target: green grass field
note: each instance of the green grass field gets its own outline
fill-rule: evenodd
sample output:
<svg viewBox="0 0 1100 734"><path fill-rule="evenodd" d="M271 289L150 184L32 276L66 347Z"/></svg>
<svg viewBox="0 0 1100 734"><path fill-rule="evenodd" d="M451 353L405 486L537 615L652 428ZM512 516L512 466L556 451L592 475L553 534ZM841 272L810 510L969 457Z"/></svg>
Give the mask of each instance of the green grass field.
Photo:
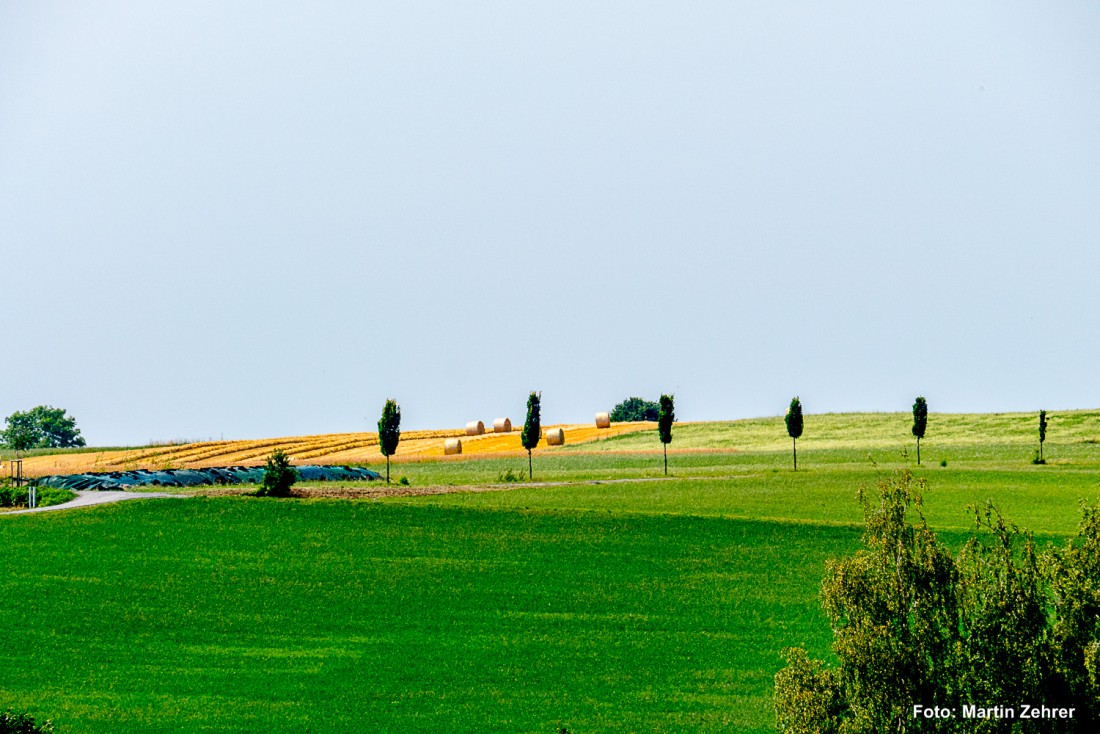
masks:
<svg viewBox="0 0 1100 734"><path fill-rule="evenodd" d="M816 597L827 559L851 552L859 545L857 490L913 462L903 416L807 416L798 473L789 470L789 446L780 419L678 426L673 447L706 450L669 455L673 478L660 477L660 457L653 436L627 436L594 444L577 453L536 455L536 478L563 484L519 484L506 491L368 500L272 500L244 497L136 502L60 513L0 518L3 646L0 650L0 704L54 719L61 732L420 732L771 732L771 685L785 647L804 643L814 656L827 656L830 634ZM1056 542L1075 528L1081 503L1100 498L1100 447L1092 443L1100 412L1053 415L1045 466L1031 465L1032 446L1022 416L932 416L917 476L927 478L926 514L949 544L961 544L971 522L965 506L993 499L1013 520ZM505 458L400 464L413 485L486 483L522 461Z"/></svg>

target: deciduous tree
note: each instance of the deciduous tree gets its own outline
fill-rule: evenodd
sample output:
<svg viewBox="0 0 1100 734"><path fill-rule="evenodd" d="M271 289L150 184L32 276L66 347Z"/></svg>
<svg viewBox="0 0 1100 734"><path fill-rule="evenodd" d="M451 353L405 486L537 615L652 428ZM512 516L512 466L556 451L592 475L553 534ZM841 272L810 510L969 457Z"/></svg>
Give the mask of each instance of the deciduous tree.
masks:
<svg viewBox="0 0 1100 734"><path fill-rule="evenodd" d="M1047 418L1047 412L1044 410L1040 410L1039 415L1039 463L1046 463L1043 454L1043 445L1045 441L1048 423Z"/></svg>
<svg viewBox="0 0 1100 734"><path fill-rule="evenodd" d="M390 484L390 457L396 452L400 439L400 427L401 413L398 404L392 399L388 399L384 406L381 417L378 422L379 444L381 453L386 457L386 481Z"/></svg>
<svg viewBox="0 0 1100 734"><path fill-rule="evenodd" d="M524 426L521 433L521 444L527 450L529 459L529 479L533 479L533 472L532 451L538 444L541 434L541 426L540 409L541 393L531 391L527 403L527 411Z"/></svg>
<svg viewBox="0 0 1100 734"><path fill-rule="evenodd" d="M921 396L916 398L915 402L912 409L913 418L912 433L917 439L917 463L919 466L921 462L920 453L920 441L925 435L927 424L927 416L928 412L927 403L924 397Z"/></svg>
<svg viewBox="0 0 1100 734"><path fill-rule="evenodd" d="M803 421L802 406L799 399L796 395L791 401L785 417L785 423L788 434L792 439L792 449L794 470L797 471L797 439L800 438L803 432Z"/></svg>
<svg viewBox="0 0 1100 734"><path fill-rule="evenodd" d="M1096 731L1100 721L1100 625L1100 504L1087 509L1077 536L1061 547L1039 551L1031 534L1006 521L991 505L974 510L974 535L955 556L931 531L921 511L924 485L907 472L880 483L877 500L864 497L864 548L852 556L829 562L820 595L833 635L834 666L810 660L803 649L788 650L788 666L776 674L775 703L778 731L788 734L910 732L960 733L987 732L1075 733ZM1024 705L1062 711L1034 721ZM935 707L953 714L934 716Z"/></svg>
<svg viewBox="0 0 1100 734"><path fill-rule="evenodd" d="M672 427L675 420L674 405L674 401L673 396L662 394L659 400L658 423L658 433L663 446L664 456L664 472L667 477L667 446L672 440Z"/></svg>
<svg viewBox="0 0 1100 734"><path fill-rule="evenodd" d="M609 417L612 422L649 421L657 421L659 412L659 405L639 397L630 397L615 406L611 411Z"/></svg>
<svg viewBox="0 0 1100 734"><path fill-rule="evenodd" d="M76 425L75 418L67 415L65 410L48 406L37 406L26 412L16 412L7 417L5 430L0 433L0 438L7 447L20 451L36 448L65 448L85 446L85 441Z"/></svg>

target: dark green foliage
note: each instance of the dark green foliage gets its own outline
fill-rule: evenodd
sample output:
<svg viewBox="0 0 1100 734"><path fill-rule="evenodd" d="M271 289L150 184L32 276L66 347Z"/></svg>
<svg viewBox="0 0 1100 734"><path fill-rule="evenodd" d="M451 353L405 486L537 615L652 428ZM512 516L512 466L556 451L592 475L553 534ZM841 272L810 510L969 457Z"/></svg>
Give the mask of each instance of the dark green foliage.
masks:
<svg viewBox="0 0 1100 734"><path fill-rule="evenodd" d="M18 487L12 486L9 482L5 482L0 485L0 507L26 507L28 503L29 490L27 486ZM75 498L76 494L70 490L47 487L37 487L37 506L44 507L63 503Z"/></svg>
<svg viewBox="0 0 1100 734"><path fill-rule="evenodd" d="M1040 410L1039 415L1039 450L1038 461L1034 463L1045 464L1045 461L1043 457L1043 445L1045 441L1048 424L1047 417L1047 412L1044 410Z"/></svg>
<svg viewBox="0 0 1100 734"><path fill-rule="evenodd" d="M291 488L299 477L297 470L291 466L289 457L277 448L267 459L262 483L256 491L256 496L277 497L289 497L291 493Z"/></svg>
<svg viewBox="0 0 1100 734"><path fill-rule="evenodd" d="M668 445L672 440L672 427L675 420L674 405L674 400L673 396L662 394L660 397L660 404L658 418L658 431L661 442Z"/></svg>
<svg viewBox="0 0 1100 734"><path fill-rule="evenodd" d="M37 406L26 412L16 412L7 417L5 430L0 433L0 439L7 448L20 451L38 448L64 448L85 446L85 442L76 426L75 418L66 415L66 411L48 406Z"/></svg>
<svg viewBox="0 0 1100 734"><path fill-rule="evenodd" d="M610 421L615 422L654 421L658 420L659 408L657 403L638 397L630 397L615 406L610 413Z"/></svg>
<svg viewBox="0 0 1100 734"><path fill-rule="evenodd" d="M925 435L927 424L927 414L928 412L926 399L922 396L916 398L915 402L912 408L913 419L912 434L917 438L917 460L918 466L921 462L920 455L920 441Z"/></svg>
<svg viewBox="0 0 1100 734"><path fill-rule="evenodd" d="M388 399L384 406L382 414L378 422L379 444L381 453L386 457L387 462L386 481L390 483L390 457L396 452L400 439L400 425L401 415L399 405L392 399Z"/></svg>
<svg viewBox="0 0 1100 734"><path fill-rule="evenodd" d="M531 452L537 445L541 435L541 420L540 416L541 410L541 393L531 391L527 403L527 410L525 422L521 434L521 445L528 451L529 459L529 478L533 478L533 468Z"/></svg>
<svg viewBox="0 0 1100 734"><path fill-rule="evenodd" d="M802 407L800 400L796 395L791 401L785 417L785 423L788 434L792 439L799 439L802 435L804 425Z"/></svg>
<svg viewBox="0 0 1100 734"><path fill-rule="evenodd" d="M37 725L32 715L25 713L17 713L9 709L0 713L0 734L53 734L55 728L49 719Z"/></svg>
<svg viewBox="0 0 1100 734"><path fill-rule="evenodd" d="M788 434L792 440L793 469L797 471L797 439L800 438L803 432L803 419L802 406L799 398L796 395L791 401L788 409L785 415L785 423Z"/></svg>
<svg viewBox="0 0 1100 734"><path fill-rule="evenodd" d="M975 513L975 533L955 557L934 535L921 513L923 482L914 482L908 472L880 484L877 504L864 499L864 549L850 557L830 562L821 592L822 604L834 633L833 649L839 664L831 668L809 660L804 650L788 650L788 666L776 676L777 731L790 733L831 732L857 734L893 731L946 732L1086 732L1100 726L1100 693L1096 673L1100 626L1100 505L1087 510L1077 537L1061 549L1039 553L1030 534L1007 522L991 505ZM1076 709L1073 718L1032 721L965 718L963 705L1017 707L1023 704ZM913 705L954 709L955 718L913 718Z"/></svg>
<svg viewBox="0 0 1100 734"><path fill-rule="evenodd" d="M927 425L927 415L928 411L926 399L922 396L918 396L916 399L912 408L913 419L912 434L919 439L924 438Z"/></svg>
<svg viewBox="0 0 1100 734"><path fill-rule="evenodd" d="M672 440L672 427L675 420L674 405L674 401L673 396L662 394L660 398L658 417L658 429L659 437L663 445L664 455L664 472L667 477L667 446Z"/></svg>

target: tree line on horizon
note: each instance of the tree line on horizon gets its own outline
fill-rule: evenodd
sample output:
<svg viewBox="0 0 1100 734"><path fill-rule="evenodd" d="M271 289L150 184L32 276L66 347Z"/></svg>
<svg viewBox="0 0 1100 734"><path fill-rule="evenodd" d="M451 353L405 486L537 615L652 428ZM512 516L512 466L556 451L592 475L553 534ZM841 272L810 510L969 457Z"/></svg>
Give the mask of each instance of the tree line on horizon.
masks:
<svg viewBox="0 0 1100 734"><path fill-rule="evenodd" d="M82 447L86 445L74 418L61 409L50 406L37 406L26 412L16 412L8 416L4 430L0 430L0 447L20 452L34 449ZM664 472L668 474L667 447L672 440L672 424L675 419L672 395L663 395L655 402L632 396L617 404L609 414L611 422L654 421L658 423L658 436L663 446ZM378 426L380 450L387 462L387 484L390 480L390 458L396 451L400 438L400 409L395 400L387 399ZM536 446L541 435L541 392L532 391L528 397L526 418L521 436L521 445L529 454L529 478L533 478L533 463L531 452ZM785 427L792 442L792 468L797 471L797 440L802 437L804 429L803 409L799 396L791 399L784 418ZM928 405L924 396L918 396L912 407L913 421L911 431L916 440L916 464L921 465L921 440L925 437L928 420ZM1039 446L1033 464L1045 464L1044 447L1049 421L1046 409L1039 411Z"/></svg>

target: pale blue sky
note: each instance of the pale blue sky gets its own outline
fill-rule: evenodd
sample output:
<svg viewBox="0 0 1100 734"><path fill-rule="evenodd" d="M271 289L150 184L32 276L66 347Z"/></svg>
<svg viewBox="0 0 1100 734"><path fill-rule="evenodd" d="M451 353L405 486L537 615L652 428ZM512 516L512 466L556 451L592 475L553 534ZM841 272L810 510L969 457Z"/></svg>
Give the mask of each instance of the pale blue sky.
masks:
<svg viewBox="0 0 1100 734"><path fill-rule="evenodd" d="M997 2L394 3L0 2L0 241L3 300L0 417L42 403L67 408L93 445L179 438L238 438L372 429L387 396L402 404L405 428L453 427L506 414L521 421L528 390L542 390L545 422L586 421L626 396L675 392L679 418L697 420L780 414L797 393L808 411L905 410L923 393L934 411L992 411L1100 407L1097 334L1100 295L1100 4L1089 2Z"/></svg>

